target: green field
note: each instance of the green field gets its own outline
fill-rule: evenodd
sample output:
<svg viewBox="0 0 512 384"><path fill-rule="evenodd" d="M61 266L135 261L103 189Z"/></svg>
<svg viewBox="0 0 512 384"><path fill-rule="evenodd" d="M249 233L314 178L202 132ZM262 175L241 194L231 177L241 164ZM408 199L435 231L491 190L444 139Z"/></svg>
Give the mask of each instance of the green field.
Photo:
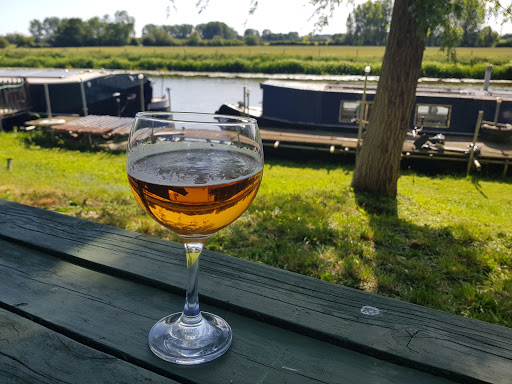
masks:
<svg viewBox="0 0 512 384"><path fill-rule="evenodd" d="M127 46L123 47L46 48L12 48L0 49L0 67L98 68L139 70L228 72L322 74L336 75L363 74L365 65L372 65L372 74L379 75L385 47L321 46L256 46L218 47L137 47ZM493 78L512 80L512 48L457 48L457 63L450 62L445 54L435 47L428 47L425 52L422 76L430 77L483 78L486 65L493 65Z"/></svg>
<svg viewBox="0 0 512 384"><path fill-rule="evenodd" d="M354 193L350 186L353 166L316 162L296 162L271 159L266 161L263 180L259 193L249 210L238 220L212 237L208 246L212 250L308 275L321 279L466 316L512 327L512 184L510 179L466 179L464 175L427 176L411 171L404 172L399 181L397 199L378 198ZM33 144L33 136L27 134L1 133L0 141L0 198L7 199L139 232L145 235L177 240L171 233L158 225L139 208L129 189L125 174L125 155L105 152L81 152L55 148L41 148ZM5 170L6 158L13 158L12 171Z"/></svg>
<svg viewBox="0 0 512 384"><path fill-rule="evenodd" d="M368 58L373 59L382 59L385 48L372 46L270 46L265 46L205 47L181 46L155 47L134 46L114 47L85 47L63 48L17 48L5 49L4 53L8 51L13 52L50 54L55 55L79 55L90 56L99 55L103 56L107 55L118 56L123 54L172 56L185 54L210 56L215 55L238 56L266 55L273 56L280 56L284 55L306 57L311 56L362 59ZM462 61L467 61L472 59L493 61L502 59L506 61L512 60L512 48L468 48L462 47L456 49L458 58ZM446 54L440 51L439 47L427 47L424 56L425 60L446 61Z"/></svg>

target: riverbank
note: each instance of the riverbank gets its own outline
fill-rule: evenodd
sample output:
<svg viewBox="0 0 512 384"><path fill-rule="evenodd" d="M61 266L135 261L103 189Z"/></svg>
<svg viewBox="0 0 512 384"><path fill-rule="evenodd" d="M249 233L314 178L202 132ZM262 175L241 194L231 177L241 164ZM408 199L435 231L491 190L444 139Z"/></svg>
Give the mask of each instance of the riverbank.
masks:
<svg viewBox="0 0 512 384"><path fill-rule="evenodd" d="M254 73L205 72L167 71L149 70L151 71L140 71L150 77L188 78L236 79L244 79L257 81L274 80L311 81L326 82L363 82L366 76L360 75L325 75L303 74L276 74ZM478 86L484 83L484 79L458 78L421 77L418 81L421 84L435 85L456 86ZM490 79L490 85L497 87L507 87L512 85L512 80L498 80ZM370 83L377 83L379 80L379 76L370 76L366 80Z"/></svg>
<svg viewBox="0 0 512 384"><path fill-rule="evenodd" d="M334 76L349 75L362 75L366 66L371 65L373 77L380 75L384 47L314 46L282 46L276 47L258 46L256 47L92 47L70 48L12 48L0 50L0 67L82 68L87 69L96 68L153 71L172 73L192 72L207 73L249 73L257 76L280 75ZM512 48L457 48L457 63L449 62L445 54L435 47L428 47L425 52L422 68L422 77L428 78L483 79L486 65L493 65L493 80L512 80Z"/></svg>

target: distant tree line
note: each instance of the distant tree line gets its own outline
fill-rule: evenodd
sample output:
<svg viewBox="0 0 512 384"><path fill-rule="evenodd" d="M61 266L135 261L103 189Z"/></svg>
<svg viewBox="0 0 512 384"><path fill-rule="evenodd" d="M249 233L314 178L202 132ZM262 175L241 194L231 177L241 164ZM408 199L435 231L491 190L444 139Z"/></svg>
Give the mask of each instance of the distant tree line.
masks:
<svg viewBox="0 0 512 384"><path fill-rule="evenodd" d="M216 46L229 45L249 45L272 44L278 42L302 42L301 38L297 32L281 33L273 33L267 29L263 30L260 36L259 30L251 29L246 29L242 37L240 36L235 29L222 22L215 21L194 26L189 24L157 26L152 24L147 25L143 28L141 41L142 45L154 46L177 45L190 45L194 46L203 45L212 45Z"/></svg>
<svg viewBox="0 0 512 384"><path fill-rule="evenodd" d="M242 37L236 30L222 22L214 21L194 26L190 24L172 25L159 25L149 24L142 28L142 38L136 38L134 29L135 19L125 11L117 11L114 16L94 17L86 21L79 18L65 18L49 17L41 21L35 19L30 22L30 36L15 33L0 37L0 49L10 44L23 47L42 47L47 46L58 47L81 46L121 46L125 45L166 46L181 45L202 46L249 45L277 45L281 44L294 45L362 45L385 46L391 20L392 0L369 0L365 3L358 5L348 17L346 22L347 30L346 34L299 36L298 32L274 33L267 29L260 32L254 29L246 29ZM499 35L488 26L483 27L485 15L482 9L467 7L466 14L458 26L461 33L449 37L455 40L455 46L473 47L512 46L512 36L503 36L500 41ZM439 46L446 37L442 29L431 31L425 43L431 46Z"/></svg>
<svg viewBox="0 0 512 384"><path fill-rule="evenodd" d="M130 43L130 38L134 37L134 29L135 19L128 15L127 11L117 11L113 18L108 15L103 16L102 18L94 17L86 21L79 18L66 18L60 19L56 17L52 17L46 18L42 21L35 19L30 21L29 30L31 36L21 41L19 35L14 36L18 41L12 42L19 46L47 46L60 47L83 46L121 46ZM9 40L9 35L5 37Z"/></svg>

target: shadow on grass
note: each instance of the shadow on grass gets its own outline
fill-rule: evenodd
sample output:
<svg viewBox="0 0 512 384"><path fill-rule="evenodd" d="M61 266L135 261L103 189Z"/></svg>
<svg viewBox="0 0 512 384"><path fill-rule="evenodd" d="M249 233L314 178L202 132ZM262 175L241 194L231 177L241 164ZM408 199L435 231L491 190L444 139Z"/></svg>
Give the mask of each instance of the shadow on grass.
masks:
<svg viewBox="0 0 512 384"><path fill-rule="evenodd" d="M471 230L461 225L455 224L441 227L421 226L400 218L398 214L398 203L395 197L381 196L364 193L355 193L355 201L359 210L365 213L369 227L368 234L361 236L361 241L370 240L374 251L365 258L359 258L359 263L365 263L373 273L375 292L417 304L501 324L512 326L511 303L512 291L498 289L494 290L493 272L496 267L496 260L489 256L486 244L489 239L476 239ZM360 287L365 288L364 281L360 281ZM360 275L368 280L368 276Z"/></svg>
<svg viewBox="0 0 512 384"><path fill-rule="evenodd" d="M472 175L471 177L471 181L475 188L483 197L487 199L488 198L486 194L484 192L480 183L479 177L475 175Z"/></svg>

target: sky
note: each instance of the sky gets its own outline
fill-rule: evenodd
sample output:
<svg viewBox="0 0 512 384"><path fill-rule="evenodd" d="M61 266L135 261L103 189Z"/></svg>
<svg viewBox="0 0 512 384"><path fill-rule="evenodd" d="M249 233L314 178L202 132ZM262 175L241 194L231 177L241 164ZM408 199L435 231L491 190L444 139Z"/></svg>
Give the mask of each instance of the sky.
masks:
<svg viewBox="0 0 512 384"><path fill-rule="evenodd" d="M67 0L0 0L0 36L9 33L17 32L29 35L28 31L30 20L37 19L42 21L46 17L54 17L65 18L77 17L85 20L97 16L101 17L106 14L113 16L117 10L125 10L136 19L135 27L136 35L140 37L142 28L147 24L163 25L188 24L195 25L212 21L222 21L242 34L248 27L260 31L268 29L275 33L298 32L301 36L313 32L315 19L310 20L315 8L306 0L259 0L258 8L253 15L249 15L251 0L209 0L209 5L200 15L196 6L197 0L174 0L175 10L170 0ZM352 12L353 7L346 4L338 8L327 26L320 33L332 34L346 32L346 17ZM500 27L499 21L492 19L488 23L493 29L501 34L512 33L512 23ZM362 3L366 0L356 0L355 4Z"/></svg>

